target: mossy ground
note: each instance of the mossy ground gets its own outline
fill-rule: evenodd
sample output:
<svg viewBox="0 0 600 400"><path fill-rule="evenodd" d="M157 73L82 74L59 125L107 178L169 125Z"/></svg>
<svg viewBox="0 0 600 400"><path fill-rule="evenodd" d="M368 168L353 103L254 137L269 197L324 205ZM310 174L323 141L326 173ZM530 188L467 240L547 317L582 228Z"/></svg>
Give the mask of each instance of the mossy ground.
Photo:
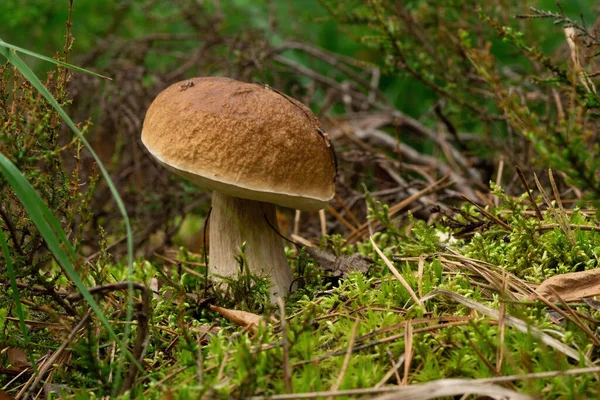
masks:
<svg viewBox="0 0 600 400"><path fill-rule="evenodd" d="M180 265L173 265L161 259L139 260L136 266L136 280L148 282L157 275L164 283L152 301L152 316L149 328L149 344L144 360L145 371L138 376L138 382L126 398L232 398L364 388L379 388L383 386L419 384L446 378L477 379L565 370L593 365L599 354L589 334L567 318L560 318L542 302L528 300L527 295L546 278L556 274L597 268L600 249L600 232L572 230L577 244L571 247L561 228L539 229L556 222L552 213L544 210L544 220L537 220L524 196L517 200L495 192L503 198L500 207L486 209L512 227L512 232L493 223L483 223L459 241L452 237L469 218L483 218L479 212L466 205L451 224L446 218L431 226L416 220L407 236L400 227L375 233L372 238L422 302L420 307L367 240L350 246L341 236L323 238L324 245L341 256L358 252L374 261L368 273L351 272L334 284L304 250L288 252L295 271L302 271L303 284L285 303L285 325L280 322L281 310L268 302L267 282L248 275L233 285L228 296L209 289L208 300L202 303L203 270L191 265L203 263L203 258L183 250L173 257ZM91 390L99 380L111 385L111 347L91 333L102 334L90 325L87 333L76 338L70 360L54 367L53 378L71 388L88 387L77 398L95 397ZM503 383L508 388L543 398L594 398L598 396L597 374L584 374L533 379L514 379ZM475 306L467 306L444 294L449 292L517 319L572 349L578 357L570 357L559 348L549 346L533 333L516 329L502 319L488 316ZM233 324L206 306L210 301L221 306L275 317L254 331ZM581 322L595 331L600 311L582 302L564 310L571 316L578 314ZM567 216L572 226L596 223L594 213L577 208ZM41 330L38 339L52 347L54 332ZM373 204L372 216L379 215L387 225L384 206ZM167 281L159 277L166 271L170 276ZM112 271L120 269L113 265L105 266Z"/></svg>

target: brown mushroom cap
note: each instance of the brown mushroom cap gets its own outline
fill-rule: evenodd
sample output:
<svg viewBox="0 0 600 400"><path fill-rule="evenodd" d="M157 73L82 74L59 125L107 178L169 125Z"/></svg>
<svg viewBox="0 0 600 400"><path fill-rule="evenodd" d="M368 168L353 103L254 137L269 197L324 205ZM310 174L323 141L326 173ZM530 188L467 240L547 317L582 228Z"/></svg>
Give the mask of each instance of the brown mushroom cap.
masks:
<svg viewBox="0 0 600 400"><path fill-rule="evenodd" d="M155 158L169 169L202 187L212 189L231 196L272 203L292 208L311 210L322 209L334 194L335 167L332 150L327 139L319 130L321 126L310 110L299 102L268 88L221 77L202 77L174 84L159 94L148 109L142 130L142 141Z"/></svg>

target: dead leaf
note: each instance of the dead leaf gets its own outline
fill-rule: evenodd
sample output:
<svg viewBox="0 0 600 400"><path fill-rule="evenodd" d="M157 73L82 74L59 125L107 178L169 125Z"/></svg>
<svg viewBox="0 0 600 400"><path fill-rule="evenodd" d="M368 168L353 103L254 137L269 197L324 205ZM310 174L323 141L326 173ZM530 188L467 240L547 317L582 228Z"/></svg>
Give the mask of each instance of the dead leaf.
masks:
<svg viewBox="0 0 600 400"><path fill-rule="evenodd" d="M31 367L31 363L28 361L26 353L22 349L13 347L9 347L6 351L7 359L10 364L16 369L21 371L29 367Z"/></svg>
<svg viewBox="0 0 600 400"><path fill-rule="evenodd" d="M200 338L202 339L202 343L208 343L210 339L210 335L216 335L220 330L220 328L216 326L210 325L201 325L192 329L198 333Z"/></svg>
<svg viewBox="0 0 600 400"><path fill-rule="evenodd" d="M346 278L349 273L356 271L366 274L372 263L372 261L368 258L356 253L350 256L336 256L328 251L322 251L315 248L306 247L305 250L320 266L324 270L331 271L334 276L337 277Z"/></svg>
<svg viewBox="0 0 600 400"><path fill-rule="evenodd" d="M533 300L537 294L553 302L560 300L553 293L554 290L561 299L567 302L581 301L583 298L587 298L595 296L600 296L600 269L593 269L593 270L557 275L545 280L542 284L538 286L534 293L529 297Z"/></svg>
<svg viewBox="0 0 600 400"><path fill-rule="evenodd" d="M217 312L230 321L240 326L244 327L248 329L252 332L256 332L259 324L264 323L264 318L261 316L250 312L228 309L217 306L211 305L210 307L212 310Z"/></svg>

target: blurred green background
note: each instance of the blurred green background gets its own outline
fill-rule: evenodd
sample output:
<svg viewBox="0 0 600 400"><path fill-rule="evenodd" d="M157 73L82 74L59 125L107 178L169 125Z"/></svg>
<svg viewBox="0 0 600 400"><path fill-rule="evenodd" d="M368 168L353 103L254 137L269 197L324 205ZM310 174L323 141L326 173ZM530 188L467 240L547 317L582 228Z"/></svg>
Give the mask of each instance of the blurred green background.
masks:
<svg viewBox="0 0 600 400"><path fill-rule="evenodd" d="M367 62L381 63L378 52L361 43L361 30L342 29L318 0L226 0L200 2L207 13L218 13L222 15L220 31L226 33L244 32L250 29L265 33L266 40L272 45L279 45L285 40L296 40L304 42ZM75 62L104 40L108 31L122 39L137 39L150 34L169 33L191 33L188 24L181 23L179 9L185 1L158 1L154 2L111 0L96 0L92 1L74 0L73 5L72 25L71 32L76 39L68 61ZM68 16L69 0L3 0L0 4L0 38L6 41L46 55L52 55L62 51L65 41L65 23ZM381 81L381 89L401 111L418 118L438 99L429 89L409 78L384 74ZM549 54L565 40L562 30L547 20L540 23L527 23L526 36L540 44L545 53ZM564 11L573 18L581 16L590 27L595 21L598 4L595 0L571 0L561 2ZM493 51L497 58L508 65L526 62L515 50L514 46L503 44L500 38L493 38ZM554 0L537 1L500 1L508 7L526 14L531 6L547 10L558 10ZM147 67L152 70L159 70L169 65L158 56L146 58ZM52 67L47 64L28 57L28 62L41 75ZM287 56L303 64L311 62L305 54L294 53ZM404 1L405 7L419 7L429 2L420 0ZM191 51L189 41L176 44L184 51ZM506 22L511 25L523 27L523 21L514 19ZM472 1L474 11L480 3L485 9L485 2ZM200 14L192 18L203 18ZM165 18L172 14L174 19Z"/></svg>

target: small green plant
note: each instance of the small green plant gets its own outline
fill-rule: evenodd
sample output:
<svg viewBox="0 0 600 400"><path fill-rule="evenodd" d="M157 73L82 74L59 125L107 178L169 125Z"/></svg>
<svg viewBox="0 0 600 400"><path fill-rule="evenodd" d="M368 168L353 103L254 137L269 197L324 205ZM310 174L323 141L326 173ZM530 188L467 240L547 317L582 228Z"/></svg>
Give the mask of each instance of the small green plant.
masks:
<svg viewBox="0 0 600 400"><path fill-rule="evenodd" d="M238 265L239 274L235 277L217 277L218 280L222 279L226 286L225 292L218 289L222 287L217 284L217 290L213 293L218 299L218 304L242 310L254 312L258 313L262 313L271 308L269 289L271 285L270 281L266 278L258 276L249 270L245 253L246 242L243 242L239 253L235 258Z"/></svg>

